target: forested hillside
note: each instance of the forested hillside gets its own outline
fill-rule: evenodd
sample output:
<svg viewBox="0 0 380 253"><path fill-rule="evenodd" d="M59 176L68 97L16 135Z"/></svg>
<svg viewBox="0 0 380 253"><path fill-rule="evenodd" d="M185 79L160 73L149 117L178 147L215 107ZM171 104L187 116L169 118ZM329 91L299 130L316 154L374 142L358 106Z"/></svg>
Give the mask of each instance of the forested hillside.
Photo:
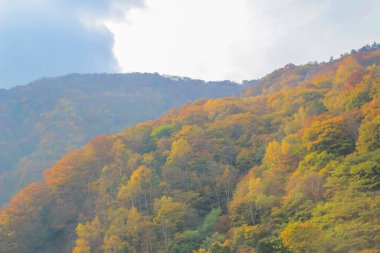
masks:
<svg viewBox="0 0 380 253"><path fill-rule="evenodd" d="M288 65L263 78L258 84L244 92L244 96L215 99L201 99L169 112L158 119L127 128L120 134L98 136L80 150L72 151L44 173L44 180L22 189L0 213L0 252L66 252L83 253L92 252L219 253L238 252L279 253L347 252L376 253L380 248L380 50L377 46L365 48L328 63L314 63L301 66Z"/></svg>
<svg viewBox="0 0 380 253"><path fill-rule="evenodd" d="M42 171L53 165L62 155L75 148L79 148L97 134L117 133L127 126L159 117L168 109L201 98L212 98L238 95L243 90L243 86L230 82L207 82L185 78L161 76L157 74L105 74L71 75L55 78L47 78L33 82L28 85L6 90L0 90L0 206L8 198L11 193L15 193L20 187L42 178Z"/></svg>

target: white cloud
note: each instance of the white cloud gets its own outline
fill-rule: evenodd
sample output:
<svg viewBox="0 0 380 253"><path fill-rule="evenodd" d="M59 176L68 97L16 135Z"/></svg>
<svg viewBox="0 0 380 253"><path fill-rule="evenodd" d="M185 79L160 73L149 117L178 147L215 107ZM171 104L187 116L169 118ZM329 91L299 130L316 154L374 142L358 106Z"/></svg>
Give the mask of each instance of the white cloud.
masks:
<svg viewBox="0 0 380 253"><path fill-rule="evenodd" d="M222 71L226 76L233 75L235 71L230 69L231 53L238 44L248 39L249 26L244 24L248 24L250 15L243 2L237 2L233 0L205 0L182 1L162 0L156 1L146 1L147 8L134 10L128 12L128 22L121 23L113 22L107 22L107 26L114 32L115 40L114 51L118 59L123 71L134 71L163 72L169 74L188 75L218 79ZM231 16L231 8L235 9Z"/></svg>
<svg viewBox="0 0 380 253"><path fill-rule="evenodd" d="M126 21L105 21L106 26L113 32L115 41L114 52L122 71L127 72L135 71L152 72L194 77L209 80L232 79L238 81L260 77L290 62L299 64L314 60L327 60L332 55L336 57L346 51L380 39L380 3L374 0L363 1L345 0L284 0L280 1L270 0L146 0L145 4L146 8L129 10Z"/></svg>
<svg viewBox="0 0 380 253"><path fill-rule="evenodd" d="M16 0L0 0L0 87L10 87L28 82L40 77L60 75L75 72L110 72L114 71L129 72L154 72L212 80L231 79L236 81L258 78L290 62L300 64L316 60L328 60L330 56L338 57L342 53L375 41L380 41L380 0L374 0L212 0Z"/></svg>

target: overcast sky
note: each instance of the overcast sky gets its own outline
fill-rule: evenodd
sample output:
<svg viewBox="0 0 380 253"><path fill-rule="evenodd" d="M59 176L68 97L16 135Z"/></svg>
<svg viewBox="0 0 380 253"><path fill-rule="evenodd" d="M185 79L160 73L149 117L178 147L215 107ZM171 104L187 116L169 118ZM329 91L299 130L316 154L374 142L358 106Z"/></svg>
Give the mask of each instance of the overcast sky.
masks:
<svg viewBox="0 0 380 253"><path fill-rule="evenodd" d="M380 42L380 0L166 0L0 0L0 88L6 88L27 83L38 78L72 73L117 72L152 72L212 80L220 80L229 79L239 81L258 78L288 63L302 64L311 61L327 61L331 56L338 57L343 53L375 41Z"/></svg>

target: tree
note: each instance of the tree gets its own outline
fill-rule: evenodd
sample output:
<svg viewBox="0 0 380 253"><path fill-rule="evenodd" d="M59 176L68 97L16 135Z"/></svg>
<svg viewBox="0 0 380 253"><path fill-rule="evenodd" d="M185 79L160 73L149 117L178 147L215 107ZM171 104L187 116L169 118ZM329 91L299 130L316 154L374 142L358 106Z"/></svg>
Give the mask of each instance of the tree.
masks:
<svg viewBox="0 0 380 253"><path fill-rule="evenodd" d="M263 190L260 178L255 178L251 175L247 175L239 184L235 192L234 197L229 207L231 218L235 225L241 225L245 224L250 225L256 225L261 222L262 208L257 202L257 200L262 193L263 195Z"/></svg>
<svg viewBox="0 0 380 253"><path fill-rule="evenodd" d="M291 223L279 234L285 246L296 253L305 253L322 252L318 247L320 242L323 238L323 232L321 228L313 223L309 221L302 223L297 222Z"/></svg>
<svg viewBox="0 0 380 253"><path fill-rule="evenodd" d="M132 253L147 252L153 252L152 243L153 243L152 239L153 225L148 219L140 214L136 208L132 207L129 212L128 216L127 229L129 239L129 243Z"/></svg>
<svg viewBox="0 0 380 253"><path fill-rule="evenodd" d="M265 194L277 196L284 192L284 188L286 183L287 178L291 172L297 168L299 161L303 154L304 153L302 145L296 145L290 141L292 140L284 139L280 143L274 140L268 144L265 155L263 160L263 164L267 169L264 173L265 182L263 182L265 186Z"/></svg>
<svg viewBox="0 0 380 253"><path fill-rule="evenodd" d="M193 251L197 249L202 242L212 231L217 222L219 218L221 213L221 209L217 208L219 209L214 209L209 213L207 215L200 226L195 230L185 230L184 232L176 234L171 250L175 252L181 253L185 253Z"/></svg>
<svg viewBox="0 0 380 253"><path fill-rule="evenodd" d="M2 247L10 248L11 251L16 252L26 252L29 250L35 250L43 244L43 237L45 237L52 231L51 224L48 223L49 217L48 211L51 206L51 200L46 185L42 183L33 183L23 189L10 200L9 204L0 210L0 236L3 235L3 242L0 241Z"/></svg>
<svg viewBox="0 0 380 253"><path fill-rule="evenodd" d="M181 228L184 223L187 208L185 204L173 201L173 198L164 196L160 199L155 201L154 208L155 206L155 216L153 221L159 226L164 244L165 250L166 253L169 253L169 249L172 242L173 236L176 231Z"/></svg>
<svg viewBox="0 0 380 253"><path fill-rule="evenodd" d="M355 147L355 142L356 140L354 135L352 135L351 131L348 131L344 124L345 124L344 117L342 116L336 116L338 117L331 118L324 120L320 120L313 122L309 128L305 129L303 136L303 139L309 151L321 152L325 151L329 153L341 155L345 155L350 153L354 151Z"/></svg>
<svg viewBox="0 0 380 253"><path fill-rule="evenodd" d="M190 164L192 152L191 146L189 144L185 139L181 138L178 140L174 141L165 166L165 177L168 178L168 181L171 182L178 187L188 190L190 186Z"/></svg>
<svg viewBox="0 0 380 253"><path fill-rule="evenodd" d="M152 186L152 171L146 166L142 165L133 172L127 185L121 187L118 194L118 198L122 200L127 199L132 207L136 207L140 210L145 210L149 216L151 208Z"/></svg>
<svg viewBox="0 0 380 253"><path fill-rule="evenodd" d="M221 165L214 162L210 167L211 176L210 180L212 183L212 187L220 208L226 208L231 200L234 188L238 179L238 172L235 167L228 165Z"/></svg>
<svg viewBox="0 0 380 253"><path fill-rule="evenodd" d="M89 244L86 240L82 239L77 239L75 243L76 243L74 249L73 248L73 253L91 253L91 249Z"/></svg>
<svg viewBox="0 0 380 253"><path fill-rule="evenodd" d="M114 235L109 235L111 236L106 236L104 239L102 248L104 253L124 253L127 248L128 248L128 244L124 241L121 240L118 236Z"/></svg>
<svg viewBox="0 0 380 253"><path fill-rule="evenodd" d="M380 115L375 117L371 120L364 120L359 129L359 137L357 141L357 150L360 152L367 152L375 150L379 148L380 148Z"/></svg>
<svg viewBox="0 0 380 253"><path fill-rule="evenodd" d="M74 250L74 252L80 253L91 252L96 252L100 250L101 248L102 243L103 239L101 233L101 225L98 218L95 218L92 222L88 222L83 224L82 223L78 224L77 228L76 229L78 240L77 238L76 244Z"/></svg>
<svg viewBox="0 0 380 253"><path fill-rule="evenodd" d="M126 206L121 206L116 209L111 208L107 210L108 229L107 229L106 233L105 233L107 237L112 237L110 236L114 235L121 239L125 241L128 231L127 225L128 221L129 210Z"/></svg>
<svg viewBox="0 0 380 253"><path fill-rule="evenodd" d="M279 173L279 177L284 177L291 171L295 169L298 163L299 158L297 157L299 152L295 147L289 140L283 139L280 143L274 140L268 144L265 155L263 161L265 165L269 167L269 169L273 171L273 173Z"/></svg>
<svg viewBox="0 0 380 253"><path fill-rule="evenodd" d="M329 175L324 186L325 192L324 196L325 200L314 208L312 221L324 228L324 233L329 240L326 240L325 245L326 251L339 252L346 252L350 250L358 251L364 248L376 248L377 243L380 239L379 233L380 229L379 222L379 218L376 210L380 201L380 197L378 193L380 186L380 159L379 150L363 153L354 153L347 156L339 161L334 161L328 164Z"/></svg>
<svg viewBox="0 0 380 253"><path fill-rule="evenodd" d="M335 80L336 83L346 83L350 85L354 85L358 83L362 76L363 72L362 68L355 58L355 57L351 55L352 56L344 57L337 70Z"/></svg>

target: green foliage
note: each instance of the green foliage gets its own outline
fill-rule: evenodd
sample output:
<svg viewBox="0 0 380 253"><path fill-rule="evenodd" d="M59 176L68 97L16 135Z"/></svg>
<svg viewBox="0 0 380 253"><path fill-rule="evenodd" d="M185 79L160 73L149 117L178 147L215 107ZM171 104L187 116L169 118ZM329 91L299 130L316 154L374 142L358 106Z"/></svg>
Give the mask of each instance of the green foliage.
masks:
<svg viewBox="0 0 380 253"><path fill-rule="evenodd" d="M195 230L186 230L182 233L176 235L171 251L181 253L191 252L197 249L212 231L217 222L219 218L221 213L221 209L213 209L205 218L202 224Z"/></svg>
<svg viewBox="0 0 380 253"><path fill-rule="evenodd" d="M164 126L160 126L154 129L153 130L151 134L152 138L157 139L164 137L168 137L169 136L173 133L176 127L175 125L162 125Z"/></svg>

